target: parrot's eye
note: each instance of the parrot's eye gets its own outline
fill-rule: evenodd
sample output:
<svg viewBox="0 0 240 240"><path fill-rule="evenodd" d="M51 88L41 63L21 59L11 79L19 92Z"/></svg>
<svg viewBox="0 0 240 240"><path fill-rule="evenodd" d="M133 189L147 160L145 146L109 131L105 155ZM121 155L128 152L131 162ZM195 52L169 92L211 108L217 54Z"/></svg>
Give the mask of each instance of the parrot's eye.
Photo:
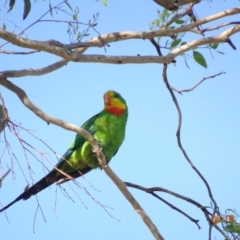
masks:
<svg viewBox="0 0 240 240"><path fill-rule="evenodd" d="M115 98L118 98L120 96L117 94L115 94Z"/></svg>

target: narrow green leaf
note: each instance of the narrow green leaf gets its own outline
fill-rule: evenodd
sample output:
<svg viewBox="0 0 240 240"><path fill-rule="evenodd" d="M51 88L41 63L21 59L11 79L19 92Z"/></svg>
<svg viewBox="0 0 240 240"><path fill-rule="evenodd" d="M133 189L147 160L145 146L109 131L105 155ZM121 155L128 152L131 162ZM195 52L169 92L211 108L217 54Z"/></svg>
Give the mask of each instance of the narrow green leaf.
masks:
<svg viewBox="0 0 240 240"><path fill-rule="evenodd" d="M207 64L205 59L202 54L196 51L193 51L193 56L196 62L200 65L206 68L207 68Z"/></svg>
<svg viewBox="0 0 240 240"><path fill-rule="evenodd" d="M3 30L6 30L6 25L3 21Z"/></svg>
<svg viewBox="0 0 240 240"><path fill-rule="evenodd" d="M165 19L168 15L168 10L166 9L164 9L162 13L162 18Z"/></svg>
<svg viewBox="0 0 240 240"><path fill-rule="evenodd" d="M69 8L73 13L73 10L71 6L68 1L65 1L65 3Z"/></svg>
<svg viewBox="0 0 240 240"><path fill-rule="evenodd" d="M80 33L77 33L76 37L78 38L76 39L80 39L81 35Z"/></svg>
<svg viewBox="0 0 240 240"><path fill-rule="evenodd" d="M181 46L187 44L187 42L183 42L182 41Z"/></svg>
<svg viewBox="0 0 240 240"><path fill-rule="evenodd" d="M4 120L7 120L8 116L8 114L7 110L4 106L0 104L0 133L2 132L6 125L6 121Z"/></svg>
<svg viewBox="0 0 240 240"><path fill-rule="evenodd" d="M156 19L152 21L152 25L155 26L159 26L160 22L160 20L158 19Z"/></svg>
<svg viewBox="0 0 240 240"><path fill-rule="evenodd" d="M187 62L186 57L184 57L186 67L187 66L190 70L190 68Z"/></svg>
<svg viewBox="0 0 240 240"><path fill-rule="evenodd" d="M174 21L176 24L183 24L185 21L178 19Z"/></svg>
<svg viewBox="0 0 240 240"><path fill-rule="evenodd" d="M9 5L8 13L9 12L13 9L13 8L15 4L15 0L10 0Z"/></svg>
<svg viewBox="0 0 240 240"><path fill-rule="evenodd" d="M171 44L171 46L172 48L177 46L178 45L179 45L182 40L181 39L178 39L174 40Z"/></svg>
<svg viewBox="0 0 240 240"><path fill-rule="evenodd" d="M24 0L24 9L23 16L23 20L25 20L29 13L31 9L31 4L30 0Z"/></svg>
<svg viewBox="0 0 240 240"><path fill-rule="evenodd" d="M77 15L75 14L73 14L73 19L76 20L77 20Z"/></svg>
<svg viewBox="0 0 240 240"><path fill-rule="evenodd" d="M239 234L240 234L240 228L239 224L233 223L230 224L225 227L224 226L224 231L229 232L233 232Z"/></svg>
<svg viewBox="0 0 240 240"><path fill-rule="evenodd" d="M49 10L52 17L53 17L52 11L52 7L50 1L49 4Z"/></svg>
<svg viewBox="0 0 240 240"><path fill-rule="evenodd" d="M218 43L212 43L214 44L210 44L210 47L214 49L216 49L218 47Z"/></svg>
<svg viewBox="0 0 240 240"><path fill-rule="evenodd" d="M108 6L107 0L102 0L102 3L105 7Z"/></svg>

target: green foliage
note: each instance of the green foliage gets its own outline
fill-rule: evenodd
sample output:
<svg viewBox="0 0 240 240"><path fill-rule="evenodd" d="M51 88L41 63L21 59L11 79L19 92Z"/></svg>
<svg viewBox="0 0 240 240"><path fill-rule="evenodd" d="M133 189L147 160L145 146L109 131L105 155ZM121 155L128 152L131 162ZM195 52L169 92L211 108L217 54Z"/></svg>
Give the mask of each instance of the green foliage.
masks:
<svg viewBox="0 0 240 240"><path fill-rule="evenodd" d="M107 0L101 0L101 1L104 6L108 6Z"/></svg>
<svg viewBox="0 0 240 240"><path fill-rule="evenodd" d="M207 68L207 64L205 59L203 55L199 52L197 51L193 51L193 56L195 61L200 65L206 68Z"/></svg>
<svg viewBox="0 0 240 240"><path fill-rule="evenodd" d="M24 9L23 16L23 20L26 19L26 18L28 15L31 9L31 4L30 0L24 0Z"/></svg>
<svg viewBox="0 0 240 240"><path fill-rule="evenodd" d="M182 17L176 18L176 14L182 9L180 8L176 11L172 11L165 9L161 11L159 9L157 12L157 18L153 20L150 24L150 30L170 29L174 29L174 28L183 26L191 23L194 21L193 17L186 16ZM157 37L156 40L160 46L163 50L166 49L170 51L174 48L180 47L181 46L187 43L187 42L184 37L187 33L182 33L174 35L170 38L162 37ZM207 64L204 56L200 52L195 50L194 52L193 50L193 57L196 62L200 65L205 68L207 68ZM219 45L218 43L214 43L206 46L208 49L212 49L221 54L225 54L224 53L217 50L217 49ZM186 53L182 53L184 54L180 54L184 57L185 62L188 68L188 66L186 60Z"/></svg>
<svg viewBox="0 0 240 240"><path fill-rule="evenodd" d="M53 17L52 8L50 1L49 3L49 11L52 17Z"/></svg>
<svg viewBox="0 0 240 240"><path fill-rule="evenodd" d="M87 26L86 29L85 29L80 32L79 27L80 23L81 24L79 20L79 14L80 12L78 7L77 6L74 10L73 7L68 3L70 2L65 2L67 6L70 10L71 12L72 20L68 21L68 25L67 32L69 36L70 42L72 43L77 41L81 41L84 37L86 37L90 35L89 33L90 29L96 30L94 29L97 25L97 22L99 18L99 13L93 14L92 19L89 19L88 23L87 24L83 24Z"/></svg>
<svg viewBox="0 0 240 240"><path fill-rule="evenodd" d="M161 15L161 18L164 22L166 20L169 15L168 10L166 9L164 9Z"/></svg>
<svg viewBox="0 0 240 240"><path fill-rule="evenodd" d="M15 4L15 0L10 0L9 3L9 7L8 12L12 10Z"/></svg>
<svg viewBox="0 0 240 240"><path fill-rule="evenodd" d="M219 44L217 43L212 44L208 45L213 49L217 49Z"/></svg>
<svg viewBox="0 0 240 240"><path fill-rule="evenodd" d="M217 224L221 223L223 230L229 233L231 233L232 239L240 239L240 225L237 221L237 218L239 218L239 216L236 211L231 209L227 209L224 215L221 214L221 215L216 214L212 216L212 224ZM230 212L232 213L229 213Z"/></svg>
<svg viewBox="0 0 240 240"><path fill-rule="evenodd" d="M182 24L186 21L178 19L174 21L174 23L178 24Z"/></svg>
<svg viewBox="0 0 240 240"><path fill-rule="evenodd" d="M45 21L50 16L55 19L46 21L53 22L55 21L60 23L65 24L67 33L69 36L70 44L75 42L80 41L85 37L89 36L92 30L98 33L98 31L94 28L98 25L99 13L93 14L93 17L89 19L88 23L84 23L80 21L80 11L77 6L73 5L72 1L65 0L54 5L50 2L43 2L48 8L46 12L37 20L30 26L34 25L41 21ZM24 4L23 19L25 19L29 14L31 10L31 0L24 0ZM21 29L18 25L11 21L7 19L2 19L2 27L5 31L6 27L6 21L8 21L14 25L13 33L17 29ZM16 0L7 0L8 8L8 12L14 8ZM68 19L65 18L59 19L59 15L66 15ZM12 31L10 27L8 27L8 31ZM21 34L25 34L23 31ZM105 5L107 2L105 0ZM70 20L69 18L70 15Z"/></svg>
<svg viewBox="0 0 240 240"><path fill-rule="evenodd" d="M240 224L233 222L230 223L222 229L224 229L224 231L234 233L236 233L240 235Z"/></svg>
<svg viewBox="0 0 240 240"><path fill-rule="evenodd" d="M30 12L31 8L31 1L29 0L23 0L24 4L23 15L23 19L24 21ZM9 0L9 7L8 12L10 12L13 8L15 5L15 0Z"/></svg>
<svg viewBox="0 0 240 240"><path fill-rule="evenodd" d="M151 30L168 29L174 29L176 26L185 24L186 22L186 20L179 19L171 20L171 22L169 22L172 17L176 14L176 11L172 11L165 9L162 11L158 10L157 12L158 16L157 18L153 20L150 24L150 28ZM163 47L167 49L171 49L176 47L182 42L182 38L184 34L180 34L178 35L172 36L172 41L167 40L163 45L160 45ZM158 37L157 40L158 43L160 43L160 37Z"/></svg>
<svg viewBox="0 0 240 240"><path fill-rule="evenodd" d="M69 1L65 1L65 3L71 11L72 13L73 11L73 10L71 6L68 2Z"/></svg>
<svg viewBox="0 0 240 240"><path fill-rule="evenodd" d="M178 39L174 40L171 44L172 49L173 48L179 45L182 40L181 39Z"/></svg>
<svg viewBox="0 0 240 240"><path fill-rule="evenodd" d="M2 105L0 103L0 133L3 131L6 125L6 121L8 117L8 113L7 108L6 108Z"/></svg>

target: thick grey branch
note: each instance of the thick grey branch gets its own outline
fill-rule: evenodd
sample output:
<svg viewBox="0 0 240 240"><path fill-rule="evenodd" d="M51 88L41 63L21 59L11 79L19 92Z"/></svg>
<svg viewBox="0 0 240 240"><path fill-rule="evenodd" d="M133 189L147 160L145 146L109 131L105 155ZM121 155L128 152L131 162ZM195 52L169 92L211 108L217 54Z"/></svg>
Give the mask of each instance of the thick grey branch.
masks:
<svg viewBox="0 0 240 240"><path fill-rule="evenodd" d="M36 50L48 52L54 54L63 58L70 61L77 61L77 57L75 52L70 51L69 49L65 48L64 44L61 43L55 40L46 41L42 41L30 40L25 38L21 38L21 37L12 33L6 31L0 28L0 37L5 40L11 42L11 43L20 47L34 49Z"/></svg>
<svg viewBox="0 0 240 240"><path fill-rule="evenodd" d="M174 59L171 57L146 56L134 56L136 57L128 56L116 56L94 55L80 55L79 53L79 62L93 62L100 63L121 64L125 64L136 63L140 64L147 63L171 63ZM61 60L57 62L40 69L33 69L31 68L19 70L9 70L0 72L0 78L3 77L14 77L12 78L27 76L38 76L46 74L54 71L66 65L70 61L64 60L66 59L61 59Z"/></svg>
<svg viewBox="0 0 240 240"><path fill-rule="evenodd" d="M106 159L100 148L99 144L97 142L90 133L83 129L75 125L53 117L48 115L30 101L26 94L23 90L4 78L0 78L0 84L16 94L25 106L33 112L40 118L46 122L54 124L67 130L73 131L83 136L90 144L98 159L99 163L106 173L116 185L125 197L130 203L148 227L156 239L160 240L164 240L164 239L158 230L149 217L136 200L127 189L126 184L122 182L120 178L115 174L107 164Z"/></svg>
<svg viewBox="0 0 240 240"><path fill-rule="evenodd" d="M110 56L104 55L91 54L87 55L79 55L78 61L81 62L103 63L114 64L128 64L135 63L133 64L160 63L171 63L174 59L171 57L151 56Z"/></svg>

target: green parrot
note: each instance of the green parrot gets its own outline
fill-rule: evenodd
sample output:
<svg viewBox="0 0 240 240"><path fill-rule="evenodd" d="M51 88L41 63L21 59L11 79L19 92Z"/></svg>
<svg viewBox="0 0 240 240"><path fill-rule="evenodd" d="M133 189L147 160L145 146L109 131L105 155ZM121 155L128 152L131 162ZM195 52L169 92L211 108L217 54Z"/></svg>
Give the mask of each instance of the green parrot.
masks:
<svg viewBox="0 0 240 240"><path fill-rule="evenodd" d="M115 154L116 154L125 137L125 131L128 115L128 109L125 101L120 94L114 91L107 91L104 95L104 109L99 113L91 118L82 125L82 128L88 131L100 143L103 152L108 163ZM69 175L74 179L83 175L92 170L100 167L97 159L92 151L91 145L81 135L77 134L70 147L55 167L60 170ZM44 177L30 188L26 190L10 203L1 209L0 212L4 211L19 200L26 200L43 190L52 184L56 182L56 184L61 184L71 179L62 174L54 168Z"/></svg>

